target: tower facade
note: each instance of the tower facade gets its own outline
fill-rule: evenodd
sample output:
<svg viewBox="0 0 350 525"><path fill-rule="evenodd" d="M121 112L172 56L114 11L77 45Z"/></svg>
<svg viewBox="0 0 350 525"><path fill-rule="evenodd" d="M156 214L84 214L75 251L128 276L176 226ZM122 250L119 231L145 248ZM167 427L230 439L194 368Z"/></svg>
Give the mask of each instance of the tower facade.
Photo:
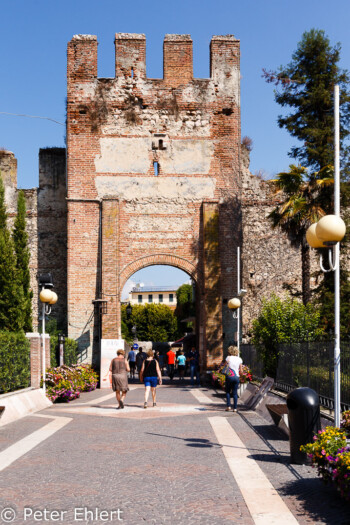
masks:
<svg viewBox="0 0 350 525"><path fill-rule="evenodd" d="M122 34L115 36L115 78L97 78L97 37L89 35L75 35L68 45L67 151L67 236L68 328L69 336L79 340L80 347L97 359L100 339L117 339L121 336L120 301L123 287L132 274L145 267L156 264L172 265L187 272L196 283L197 325L198 348L204 365L210 366L221 358L223 347L232 344L233 322L226 305L227 300L236 293L236 250L241 241L240 172L240 58L239 41L231 35L213 37L210 46L210 79L193 79L192 41L189 35L166 35L164 42L164 79L151 79L146 76L146 42L144 34ZM107 314L100 315L91 302L97 299L107 300Z"/></svg>

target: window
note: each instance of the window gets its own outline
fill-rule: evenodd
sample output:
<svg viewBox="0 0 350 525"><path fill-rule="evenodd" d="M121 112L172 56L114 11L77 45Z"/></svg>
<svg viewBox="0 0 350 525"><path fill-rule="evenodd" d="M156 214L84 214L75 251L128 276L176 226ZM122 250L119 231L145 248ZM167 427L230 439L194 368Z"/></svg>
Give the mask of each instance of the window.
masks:
<svg viewBox="0 0 350 525"><path fill-rule="evenodd" d="M159 294L158 299L159 297L159 303L163 303L163 294Z"/></svg>
<svg viewBox="0 0 350 525"><path fill-rule="evenodd" d="M142 302L142 295L138 295L138 303L141 304Z"/></svg>
<svg viewBox="0 0 350 525"><path fill-rule="evenodd" d="M174 294L170 293L169 296L169 302L174 302Z"/></svg>
<svg viewBox="0 0 350 525"><path fill-rule="evenodd" d="M154 171L154 175L157 176L158 176L159 172L159 163L156 161L153 162Z"/></svg>
<svg viewBox="0 0 350 525"><path fill-rule="evenodd" d="M148 303L152 303L153 301L153 296L154 295L150 294L148 296Z"/></svg>

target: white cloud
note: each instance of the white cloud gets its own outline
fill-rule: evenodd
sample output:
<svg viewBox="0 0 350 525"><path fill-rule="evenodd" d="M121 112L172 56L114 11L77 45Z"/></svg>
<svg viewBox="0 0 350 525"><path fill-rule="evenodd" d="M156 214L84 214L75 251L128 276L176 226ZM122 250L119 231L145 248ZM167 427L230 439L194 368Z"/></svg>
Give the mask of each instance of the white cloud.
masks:
<svg viewBox="0 0 350 525"><path fill-rule="evenodd" d="M136 284L133 280L129 279L126 283L124 287L122 292L122 296L121 300L124 301L128 300L129 292L130 292L132 288L136 286Z"/></svg>

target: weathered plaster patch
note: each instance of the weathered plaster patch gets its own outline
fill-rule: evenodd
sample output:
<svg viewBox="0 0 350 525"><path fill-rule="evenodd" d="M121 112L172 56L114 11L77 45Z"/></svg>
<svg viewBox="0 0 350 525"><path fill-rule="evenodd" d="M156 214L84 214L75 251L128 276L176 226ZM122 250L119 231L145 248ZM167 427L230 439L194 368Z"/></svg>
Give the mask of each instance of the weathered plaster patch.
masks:
<svg viewBox="0 0 350 525"><path fill-rule="evenodd" d="M193 227L193 217L149 217L145 218L141 216L137 217L132 217L128 224L128 228L133 231L145 232L166 231L190 231Z"/></svg>
<svg viewBox="0 0 350 525"><path fill-rule="evenodd" d="M159 161L161 171L165 173L190 174L207 174L209 171L212 158L214 151L214 146L213 141L205 140L192 140L169 140L167 150L159 151Z"/></svg>
<svg viewBox="0 0 350 525"><path fill-rule="evenodd" d="M183 205L171 202L162 203L153 201L148 203L135 202L131 203L129 202L125 204L124 209L125 213L133 213L139 215L154 215L155 213L158 215L183 215L189 213L188 207Z"/></svg>
<svg viewBox="0 0 350 525"><path fill-rule="evenodd" d="M100 138L101 155L95 157L95 163L96 171L101 173L146 173L150 167L149 154L149 146L150 140L146 138Z"/></svg>
<svg viewBox="0 0 350 525"><path fill-rule="evenodd" d="M144 249L148 251L149 251L150 247L149 240L145 241L134 241L133 244L133 248ZM180 247L184 246L182 242L171 242L170 244L168 240L165 245L166 247L167 252L168 252L179 247Z"/></svg>
<svg viewBox="0 0 350 525"><path fill-rule="evenodd" d="M96 171L100 173L147 173L150 167L150 162L149 155L152 145L152 140L148 138L134 137L135 138L113 137L100 138L101 155L95 157L95 163ZM213 141L207 140L189 140L171 140L167 141L167 149L159 151L159 159L161 172L165 174L208 174L214 150Z"/></svg>
<svg viewBox="0 0 350 525"><path fill-rule="evenodd" d="M146 236L148 240L149 239L183 239L185 238L190 239L194 237L192 233L185 234L184 232L161 232L157 231L149 232L145 233L143 230L139 232L128 232L128 238L139 239L144 240Z"/></svg>
<svg viewBox="0 0 350 525"><path fill-rule="evenodd" d="M229 96L232 96L237 106L240 107L240 72L239 68L228 68L224 58L220 61L218 57L216 60L216 66L213 72L213 80L220 90Z"/></svg>
<svg viewBox="0 0 350 525"><path fill-rule="evenodd" d="M149 199L155 199L158 201L176 201L180 203L190 201L196 202L201 201L206 198L214 198L216 179L208 177L195 178L197 177L142 177L120 176L116 177L104 175L106 176L96 176L96 186L99 197L113 196L126 201L141 201Z"/></svg>

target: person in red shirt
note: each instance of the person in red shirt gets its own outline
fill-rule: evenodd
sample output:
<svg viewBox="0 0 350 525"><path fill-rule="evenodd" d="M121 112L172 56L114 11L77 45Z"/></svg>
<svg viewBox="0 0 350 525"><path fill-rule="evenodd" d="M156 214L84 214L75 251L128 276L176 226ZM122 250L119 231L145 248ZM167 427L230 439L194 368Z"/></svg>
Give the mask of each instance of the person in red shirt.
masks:
<svg viewBox="0 0 350 525"><path fill-rule="evenodd" d="M167 366L168 374L170 378L170 380L173 380L174 375L175 371L175 360L176 356L174 351L171 348L167 353Z"/></svg>

